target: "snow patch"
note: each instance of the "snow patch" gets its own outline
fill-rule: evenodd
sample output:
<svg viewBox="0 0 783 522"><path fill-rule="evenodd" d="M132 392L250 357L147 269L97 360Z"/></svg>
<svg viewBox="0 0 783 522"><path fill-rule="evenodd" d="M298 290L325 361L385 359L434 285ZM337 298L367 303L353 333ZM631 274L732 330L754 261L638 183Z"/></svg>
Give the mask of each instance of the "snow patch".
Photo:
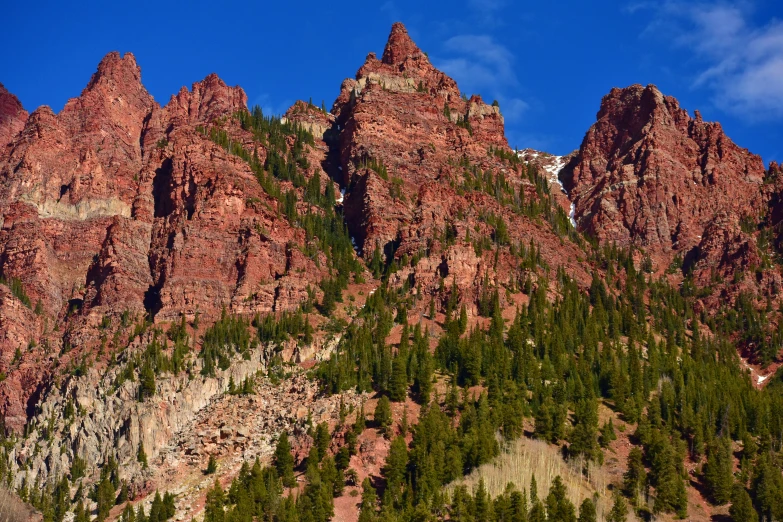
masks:
<svg viewBox="0 0 783 522"><path fill-rule="evenodd" d="M562 192L567 195L568 194L559 178L559 173L565 167L565 162L562 156L553 156L554 163L543 167L543 170L547 172L550 184L555 183L559 185Z"/></svg>
<svg viewBox="0 0 783 522"><path fill-rule="evenodd" d="M559 186L562 193L568 196L568 193L559 177L560 171L565 167L566 162L563 156L552 156L539 154L538 152L531 152L528 157L532 159L538 158L540 156L551 161L550 163L541 166L542 170L546 173L550 186L556 184ZM575 229L577 226L575 219L575 204L572 202L570 206L569 215L569 221ZM520 158L524 155L524 151L517 150L516 153Z"/></svg>
<svg viewBox="0 0 783 522"><path fill-rule="evenodd" d="M335 200L337 204L342 204L344 200L345 193L345 189L343 188L344 189L340 189L340 193L339 198L338 198Z"/></svg>
<svg viewBox="0 0 783 522"><path fill-rule="evenodd" d="M354 250L357 256L361 256L361 251L357 245L355 240L353 236L350 236L351 242Z"/></svg>
<svg viewBox="0 0 783 522"><path fill-rule="evenodd" d="M568 194L558 176L561 170L565 167L566 163L564 157L545 154L537 152L532 152L527 156L531 159L535 159L541 157L545 160L551 160L548 164L541 167L547 174L548 181L550 182L550 185L554 183L560 186L562 192L567 195ZM526 155L524 149L515 151L518 157L522 158Z"/></svg>
<svg viewBox="0 0 783 522"><path fill-rule="evenodd" d="M759 375L757 381L758 384L761 384L766 381L769 377L769 375L763 376Z"/></svg>

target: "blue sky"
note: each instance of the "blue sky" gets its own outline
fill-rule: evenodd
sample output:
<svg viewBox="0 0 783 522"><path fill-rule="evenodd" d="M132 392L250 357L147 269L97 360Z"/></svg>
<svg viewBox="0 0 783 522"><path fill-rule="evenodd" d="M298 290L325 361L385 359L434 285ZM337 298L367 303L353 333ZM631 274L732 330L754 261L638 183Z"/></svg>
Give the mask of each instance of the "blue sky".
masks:
<svg viewBox="0 0 783 522"><path fill-rule="evenodd" d="M279 114L298 98L331 105L344 78L353 76L369 51L382 52L392 22L400 20L434 63L455 78L464 92L481 94L488 101L499 99L512 147L534 147L562 155L576 148L594 119L602 96L615 86L653 83L691 112L698 108L706 120L719 120L732 140L769 160L783 161L783 5L777 0L756 0L700 3L684 1L613 1L513 2L509 0L456 0L445 2L391 0L378 2L168 2L103 2L55 3L13 2L4 7L4 29L0 34L0 80L30 110L45 103L58 112L69 98L79 95L103 55L110 51L133 52L141 66L143 83L160 104L181 88L215 71L228 83L242 85L250 101Z"/></svg>

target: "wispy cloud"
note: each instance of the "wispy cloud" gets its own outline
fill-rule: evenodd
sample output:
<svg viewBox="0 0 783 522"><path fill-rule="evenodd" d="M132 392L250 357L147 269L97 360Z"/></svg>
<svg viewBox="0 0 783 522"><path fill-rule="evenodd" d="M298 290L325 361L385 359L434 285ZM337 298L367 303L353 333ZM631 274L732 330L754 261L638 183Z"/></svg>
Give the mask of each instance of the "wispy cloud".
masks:
<svg viewBox="0 0 783 522"><path fill-rule="evenodd" d="M268 93L261 93L253 98L253 102L248 104L251 108L256 105L260 106L266 116L281 116L293 105L293 101L289 99L274 101Z"/></svg>
<svg viewBox="0 0 783 522"><path fill-rule="evenodd" d="M467 0L467 5L473 12L472 18L481 24L488 27L494 27L504 25L505 21L501 12L508 2L505 0Z"/></svg>
<svg viewBox="0 0 783 522"><path fill-rule="evenodd" d="M529 108L529 104L520 98L509 94L520 85L514 70L515 57L508 48L494 40L492 36L481 34L465 34L452 37L443 43L443 58L435 61L437 67L453 77L458 83L462 91L469 94L476 93L482 94L488 102L497 99L501 104L502 113L507 120L516 120Z"/></svg>
<svg viewBox="0 0 783 522"><path fill-rule="evenodd" d="M660 35L667 38L677 47L689 50L701 65L693 77L693 88L709 88L713 93L713 101L719 108L750 120L777 118L783 115L783 22L774 19L763 24L753 24L751 13L748 3L688 3L677 1L655 5L649 4L635 4L627 9L632 13L651 8L654 15L644 34L648 36Z"/></svg>
<svg viewBox="0 0 783 522"><path fill-rule="evenodd" d="M530 109L530 104L519 98L514 97L510 98L501 97L501 102L502 112L507 119L514 120L518 120L526 111Z"/></svg>
<svg viewBox="0 0 783 522"><path fill-rule="evenodd" d="M459 72L481 73L470 78L472 83L485 84L495 84L499 83L516 85L517 80L512 67L514 56L506 47L495 41L490 35L472 35L466 34L452 37L444 43L444 51L460 56L444 63L444 69L449 73L448 67Z"/></svg>

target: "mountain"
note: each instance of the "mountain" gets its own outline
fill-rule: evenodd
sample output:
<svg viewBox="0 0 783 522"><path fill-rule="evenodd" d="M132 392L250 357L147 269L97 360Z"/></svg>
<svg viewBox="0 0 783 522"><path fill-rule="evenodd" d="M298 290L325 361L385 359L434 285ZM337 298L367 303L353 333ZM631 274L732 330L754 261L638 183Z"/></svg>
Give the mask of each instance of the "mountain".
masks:
<svg viewBox="0 0 783 522"><path fill-rule="evenodd" d="M22 129L28 117L28 113L24 109L18 99L12 94L8 92L4 86L0 83L0 144L4 145L11 142Z"/></svg>
<svg viewBox="0 0 783 522"><path fill-rule="evenodd" d="M779 237L780 189L779 170L775 163L767 171L760 157L734 144L718 123L704 122L698 110L692 118L673 97L663 95L655 86L634 85L623 89L614 89L602 99L596 122L587 132L580 147L559 175L572 203L577 229L605 245L633 246L648 257L651 270L658 274L692 274L702 290L702 306L713 313L725 302L735 302L740 295L752 295L755 300L776 299L781 289Z"/></svg>
<svg viewBox="0 0 783 522"><path fill-rule="evenodd" d="M141 506L152 520L262 516L291 520L457 519L464 512L477 519L496 520L570 512L596 510L600 518L628 503L637 514L707 520L752 495L762 512L782 510L758 489L783 492L773 471L781 456L780 314L783 190L780 168L735 145L716 123L707 123L652 86L611 90L578 150L564 157L508 147L500 104L464 94L395 23L380 59L370 52L354 77L345 80L330 111L299 100L280 118L248 106L246 93L212 74L159 105L145 89L133 54L108 53L80 95L56 114L47 106L28 112L0 85L0 412L4 428L0 475L48 519L136 519ZM490 479L515 453L535 454L541 470L558 469L567 481L538 475L547 506L528 496L533 468L508 478L524 495ZM486 490L460 488L486 477ZM626 498L614 501L608 483Z"/></svg>
<svg viewBox="0 0 783 522"><path fill-rule="evenodd" d="M724 134L720 124L704 122L698 112L692 119L674 98L665 96L654 86L635 85L624 89L614 89L602 100L596 123L589 129L578 152L562 175L565 186L575 204L576 218L580 229L593 235L601 241L637 245L669 262L673 253L686 253L698 245L708 225L718 213L732 214L737 221L747 215L757 215L763 207L762 187L765 177L765 169L760 157L736 145Z"/></svg>
<svg viewBox="0 0 783 522"><path fill-rule="evenodd" d="M557 227L528 219L533 214L550 210L547 180L533 178L507 145L499 107L485 104L479 96L463 97L454 81L431 65L426 55L411 41L402 24L394 24L381 61L371 53L353 79L345 80L333 109L337 131L335 138L339 161L337 177L347 189L344 205L347 224L360 252L367 258L377 250L387 258L421 258L415 266L400 266L393 279L399 284L407 280L418 295L433 296L438 290L440 275L448 286L455 282L463 300L470 304L479 293L485 275L493 281L525 278L508 249L499 249L497 260L489 247L484 254L476 244L481 241L528 246L533 240L554 269L562 265L585 285L590 283L585 269L576 260L580 247L559 237L569 233L560 221Z"/></svg>

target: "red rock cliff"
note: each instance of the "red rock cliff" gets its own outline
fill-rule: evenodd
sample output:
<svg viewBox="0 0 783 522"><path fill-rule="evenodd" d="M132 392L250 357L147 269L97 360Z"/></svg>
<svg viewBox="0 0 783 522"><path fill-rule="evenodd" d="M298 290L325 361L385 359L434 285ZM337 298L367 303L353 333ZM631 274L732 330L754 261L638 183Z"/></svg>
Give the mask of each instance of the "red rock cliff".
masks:
<svg viewBox="0 0 783 522"><path fill-rule="evenodd" d="M724 134L720 124L704 122L698 112L692 119L675 98L663 95L656 87L635 85L624 89L613 89L602 101L596 122L588 131L577 154L562 175L573 202L579 229L593 235L603 242L615 242L622 245L636 244L668 261L675 252L686 252L698 244L706 228L719 212L729 212L737 218L759 212L764 204L760 189L765 175L763 163L759 157L736 145Z"/></svg>

